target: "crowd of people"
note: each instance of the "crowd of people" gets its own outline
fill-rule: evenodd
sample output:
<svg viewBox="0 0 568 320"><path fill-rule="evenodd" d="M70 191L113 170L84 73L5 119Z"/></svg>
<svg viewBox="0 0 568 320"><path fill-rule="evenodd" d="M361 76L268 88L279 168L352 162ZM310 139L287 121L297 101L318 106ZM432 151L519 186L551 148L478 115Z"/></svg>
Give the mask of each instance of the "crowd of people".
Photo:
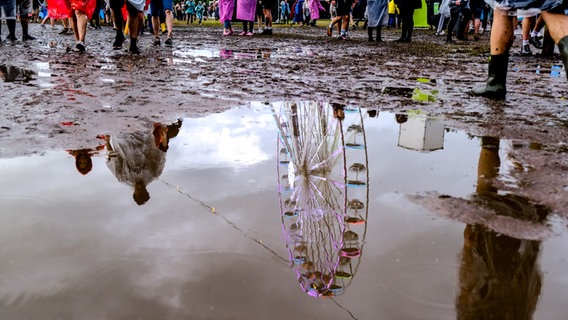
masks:
<svg viewBox="0 0 568 320"><path fill-rule="evenodd" d="M381 31L383 27L394 28L400 27L402 36L395 42L411 42L414 28L414 11L423 7L423 0L330 0L322 5L322 0L297 0L292 4L285 0L213 0L209 2L189 0L107 0L49 0L0 0L0 19L4 19L8 28L7 40L16 41L16 22L18 16L21 25L23 42L36 39L29 32L29 21L41 21L42 26L49 20L61 20L64 27L62 33L72 32L76 41L75 50L81 52L86 50L85 39L89 21L94 28L100 27L100 22L113 25L116 32L113 49L122 49L127 34L130 38L129 53L139 54L138 35L147 27L154 35L153 45L158 46L162 45L161 36L165 34L165 46L173 46L173 19L200 24L207 18L219 20L223 27L223 36L234 35L233 25L236 21L242 23L241 36L252 36L254 32L254 22L258 23L260 35L272 35L273 18L282 23L312 25L323 16L331 20L325 31L330 38L337 27L338 39L349 39L349 27L356 28L359 21L364 19L369 41L382 41ZM474 95L500 99L506 95L505 86L509 52L512 45L516 26L522 24L522 34L521 55L531 55L530 45L542 49L542 32L545 24L553 41L558 45L564 65L568 65L568 3L564 0L426 0L428 21L431 27L438 26L436 34L441 35L446 34L446 43L454 43L453 36L460 40L466 40L471 31L474 41L479 39L480 33L491 29L489 70L486 85L470 91Z"/></svg>

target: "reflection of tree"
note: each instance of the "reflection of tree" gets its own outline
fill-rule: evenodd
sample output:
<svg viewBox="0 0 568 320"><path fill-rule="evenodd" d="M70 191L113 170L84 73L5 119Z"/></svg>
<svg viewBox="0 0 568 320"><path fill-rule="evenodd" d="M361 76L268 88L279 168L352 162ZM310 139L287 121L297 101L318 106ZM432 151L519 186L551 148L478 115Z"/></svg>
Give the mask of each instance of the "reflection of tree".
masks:
<svg viewBox="0 0 568 320"><path fill-rule="evenodd" d="M467 224L464 233L464 243L459 276L460 282L460 290L457 302L458 319L532 319L540 293L542 282L541 275L537 265L537 260L540 247L540 241L515 238L493 231L481 224ZM497 177L500 164L499 151L499 139L484 136L478 166L478 180L474 204L494 210L494 214L507 216L514 219L539 223L545 219L549 212L547 208L520 196L509 194L501 195L491 182Z"/></svg>
<svg viewBox="0 0 568 320"><path fill-rule="evenodd" d="M146 188L147 185L161 174L163 170L165 162L165 154L168 149L169 140L177 135L181 126L181 119L177 122L168 126L157 123L153 124L153 131L144 131L115 135L106 135L108 158L107 165L120 182L126 183L134 188L133 198L137 204L141 205L145 203L149 200L150 196Z"/></svg>
<svg viewBox="0 0 568 320"><path fill-rule="evenodd" d="M361 218L356 225L347 213L353 209L348 207L350 191L347 184L347 159L344 147L343 121L337 109L317 103L285 104L281 113L275 115L280 131L280 150L279 168L282 220L293 269L301 286L305 292L312 296L320 297L341 294L354 273L354 259L358 263L361 252L362 238L353 230L358 225L361 229L366 227L366 207L363 203L355 216ZM362 174L364 165L357 163L357 174ZM360 188L359 193L367 194L367 188ZM287 167L287 174L280 174L280 170ZM356 112L358 119L362 119L360 112ZM365 153L364 157L366 162L366 149L359 149ZM365 217L361 217L360 212L365 212ZM362 120L360 124L362 133Z"/></svg>

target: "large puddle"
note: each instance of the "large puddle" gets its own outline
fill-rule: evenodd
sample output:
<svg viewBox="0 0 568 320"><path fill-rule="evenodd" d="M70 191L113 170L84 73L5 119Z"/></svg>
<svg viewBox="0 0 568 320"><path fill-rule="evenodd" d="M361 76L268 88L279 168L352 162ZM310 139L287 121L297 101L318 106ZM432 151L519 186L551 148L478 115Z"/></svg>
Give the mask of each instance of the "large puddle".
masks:
<svg viewBox="0 0 568 320"><path fill-rule="evenodd" d="M372 110L305 102L267 105L257 104L198 119L184 119L172 124L149 124L147 132L112 132L100 135L100 144L90 149L51 151L39 156L0 160L0 199L2 206L0 217L0 319L352 319L563 319L566 315L564 296L568 289L567 233L550 231L556 218L545 208L519 196L500 192L492 183L491 177L505 177L512 164L506 155L513 142L489 137L480 138L445 128L443 122L416 112L400 115ZM463 212L441 213L426 209L419 200L429 197L465 202ZM468 215L469 207L485 208L481 214Z"/></svg>

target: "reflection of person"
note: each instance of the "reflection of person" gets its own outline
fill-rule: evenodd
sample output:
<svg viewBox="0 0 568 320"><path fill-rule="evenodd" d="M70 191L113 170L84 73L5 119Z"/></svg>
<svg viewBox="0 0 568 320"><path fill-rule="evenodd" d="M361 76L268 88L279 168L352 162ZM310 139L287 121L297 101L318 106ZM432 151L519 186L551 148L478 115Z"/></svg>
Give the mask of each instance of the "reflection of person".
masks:
<svg viewBox="0 0 568 320"><path fill-rule="evenodd" d="M91 149L67 150L67 152L75 158L75 164L77 171L83 175L88 174L92 169L93 164L92 163L92 156L96 154L101 150L104 149L104 144Z"/></svg>
<svg viewBox="0 0 568 320"><path fill-rule="evenodd" d="M544 20L552 38L558 46L565 68L568 68L568 16L564 13L568 6L568 2L564 1L546 0L513 0L509 1L499 0L495 0L494 13L490 39L490 59L488 67L488 77L485 85L475 88L470 92L474 95L487 97L495 99L504 99L506 94L506 79L508 68L509 52L514 39L514 16L510 15L518 9L538 9L542 10L541 15ZM506 2L507 7L504 7Z"/></svg>
<svg viewBox="0 0 568 320"><path fill-rule="evenodd" d="M181 119L168 127L155 122L153 132L137 132L112 136L107 135L106 137L108 156L107 165L120 182L126 183L134 188L133 198L138 205L142 205L148 201L150 196L146 188L147 185L161 174L163 170L165 162L165 154L168 150L169 140L177 135L181 126Z"/></svg>
<svg viewBox="0 0 568 320"><path fill-rule="evenodd" d="M459 296L456 300L458 319L531 319L536 307L542 283L542 278L536 263L540 247L540 241L518 239L492 231L482 225L469 225L464 230L464 243L459 274L460 284ZM495 210L496 214L529 221L543 221L549 211L543 206L535 204L523 197L512 195L499 195L491 180L497 176L500 163L499 154L499 142L497 138L484 137L478 165L478 180L476 193L479 203Z"/></svg>

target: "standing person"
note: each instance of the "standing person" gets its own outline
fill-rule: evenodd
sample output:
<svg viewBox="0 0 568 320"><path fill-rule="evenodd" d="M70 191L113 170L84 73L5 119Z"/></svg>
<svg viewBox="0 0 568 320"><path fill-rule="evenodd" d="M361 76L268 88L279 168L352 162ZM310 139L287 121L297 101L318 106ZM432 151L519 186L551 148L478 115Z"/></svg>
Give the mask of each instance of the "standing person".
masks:
<svg viewBox="0 0 568 320"><path fill-rule="evenodd" d="M133 54L139 54L140 52L137 44L138 40L137 39L144 22L144 17L143 13L146 0L110 0L111 11L112 11L113 22L116 27L116 34L112 49L117 50L121 49L125 38L123 32L124 18L122 8L126 5L128 16L127 22L129 31L130 41L129 52Z"/></svg>
<svg viewBox="0 0 568 320"><path fill-rule="evenodd" d="M29 35L28 31L29 21L29 16L32 11L32 5L31 0L0 0L0 18L6 19L6 24L8 28L9 36L8 34L7 40L12 41L18 41L15 34L16 24L16 12L19 11L20 16L20 20L22 28L22 40L34 40L35 38Z"/></svg>
<svg viewBox="0 0 568 320"><path fill-rule="evenodd" d="M298 24L303 23L304 18L303 13L303 5L305 0L296 0L296 1L293 7L294 11L293 19L291 24L298 23Z"/></svg>
<svg viewBox="0 0 568 320"><path fill-rule="evenodd" d="M201 1L200 0L195 8L196 16L199 25L201 25L204 17L205 11L205 7Z"/></svg>
<svg viewBox="0 0 568 320"><path fill-rule="evenodd" d="M282 22L283 23L287 25L290 13L290 8L287 0L282 0L280 3L281 16L280 19Z"/></svg>
<svg viewBox="0 0 568 320"><path fill-rule="evenodd" d="M6 26L7 24L9 34L6 39L10 41L16 41L17 39L15 34L16 22L16 0L0 0L0 18L4 18L6 21ZM1 26L1 20L0 22L0 28ZM0 41L1 43L1 38Z"/></svg>
<svg viewBox="0 0 568 320"><path fill-rule="evenodd" d="M390 0L388 4L388 13L389 19L388 21L387 28L397 28L397 27L398 7L396 5L394 1L395 0Z"/></svg>
<svg viewBox="0 0 568 320"><path fill-rule="evenodd" d="M367 3L368 25L367 28L369 41L374 41L373 35L373 31L376 30L376 37L375 41L380 42L382 41L381 33L383 24L386 18L388 20L388 0L368 0Z"/></svg>
<svg viewBox="0 0 568 320"><path fill-rule="evenodd" d="M332 0L332 5L336 6L337 16L330 21L330 24L327 29L327 35L330 36L332 35L332 29L334 24L339 23L341 24L340 30L340 34L338 38L339 39L345 40L349 38L347 33L347 29L349 25L351 10L353 6L357 3L357 0Z"/></svg>
<svg viewBox="0 0 568 320"><path fill-rule="evenodd" d="M309 0L309 8L311 23L312 26L316 26L316 23L319 18L320 20L320 11L325 11L325 8L321 5L320 0Z"/></svg>
<svg viewBox="0 0 568 320"><path fill-rule="evenodd" d="M414 19L413 21L414 10L422 8L422 4L421 0L395 0L395 4L398 6L400 13L399 17L402 21L402 32L401 37L394 42L411 42L412 35L414 27Z"/></svg>
<svg viewBox="0 0 568 320"><path fill-rule="evenodd" d="M454 28L458 23L457 33L456 37L460 40L465 40L465 31L470 18L471 14L469 7L469 0L450 0L449 4L450 12L450 20L448 24L447 36L446 43L453 43L452 36ZM463 17L460 21L460 16L461 14Z"/></svg>
<svg viewBox="0 0 568 320"><path fill-rule="evenodd" d="M93 14L96 4L96 0L48 0L48 10L50 17L52 16L56 19L65 19L70 18L71 24L76 42L75 48L80 52L86 51L85 40L88 20Z"/></svg>
<svg viewBox="0 0 568 320"><path fill-rule="evenodd" d="M221 23L223 23L224 30L223 31L223 36L231 36L233 33L231 22L233 15L234 10L235 11L235 0L219 0L218 4L219 6L219 14Z"/></svg>
<svg viewBox="0 0 568 320"><path fill-rule="evenodd" d="M568 16L564 14L568 7L568 2L557 3L559 1L547 0L543 1L535 0L519 0L507 1L511 7L503 8L504 0L495 1L493 21L490 38L490 58L488 68L488 76L485 85L473 89L470 94L496 99L504 99L506 95L506 79L508 68L509 53L514 37L514 16L507 15L510 9L520 9L537 8L542 10L541 14L544 20L552 38L557 45L559 49L565 69L568 69ZM568 78L568 72L566 74Z"/></svg>
<svg viewBox="0 0 568 320"><path fill-rule="evenodd" d="M167 37L165 43L165 45L170 47L173 46L172 36L173 28L173 0L150 0L151 9L152 23L154 35L154 40L153 44L156 46L161 46L160 33L160 15L165 12L165 22L167 30Z"/></svg>
<svg viewBox="0 0 568 320"><path fill-rule="evenodd" d="M481 24L481 18L484 12L485 2L482 0L471 0L470 3L471 15L473 19L474 33L473 37L475 41L478 41L479 39Z"/></svg>
<svg viewBox="0 0 568 320"><path fill-rule="evenodd" d="M190 0L186 1L186 9L187 19L187 24L193 24L193 23L195 19L195 3L193 0Z"/></svg>
<svg viewBox="0 0 568 320"><path fill-rule="evenodd" d="M35 40L35 37L29 36L29 24L30 16L33 12L32 7L32 0L16 0L17 10L19 13L20 22L22 29L22 40L26 41L27 40Z"/></svg>
<svg viewBox="0 0 568 320"><path fill-rule="evenodd" d="M302 10L303 14L302 25L305 26L309 24L310 16L310 12L309 1L311 0L306 0L303 2L303 6Z"/></svg>
<svg viewBox="0 0 568 320"><path fill-rule="evenodd" d="M272 35L272 14L271 10L274 6L276 4L275 0L260 0L261 5L264 18L264 22L265 24L264 28L261 33L263 35Z"/></svg>

